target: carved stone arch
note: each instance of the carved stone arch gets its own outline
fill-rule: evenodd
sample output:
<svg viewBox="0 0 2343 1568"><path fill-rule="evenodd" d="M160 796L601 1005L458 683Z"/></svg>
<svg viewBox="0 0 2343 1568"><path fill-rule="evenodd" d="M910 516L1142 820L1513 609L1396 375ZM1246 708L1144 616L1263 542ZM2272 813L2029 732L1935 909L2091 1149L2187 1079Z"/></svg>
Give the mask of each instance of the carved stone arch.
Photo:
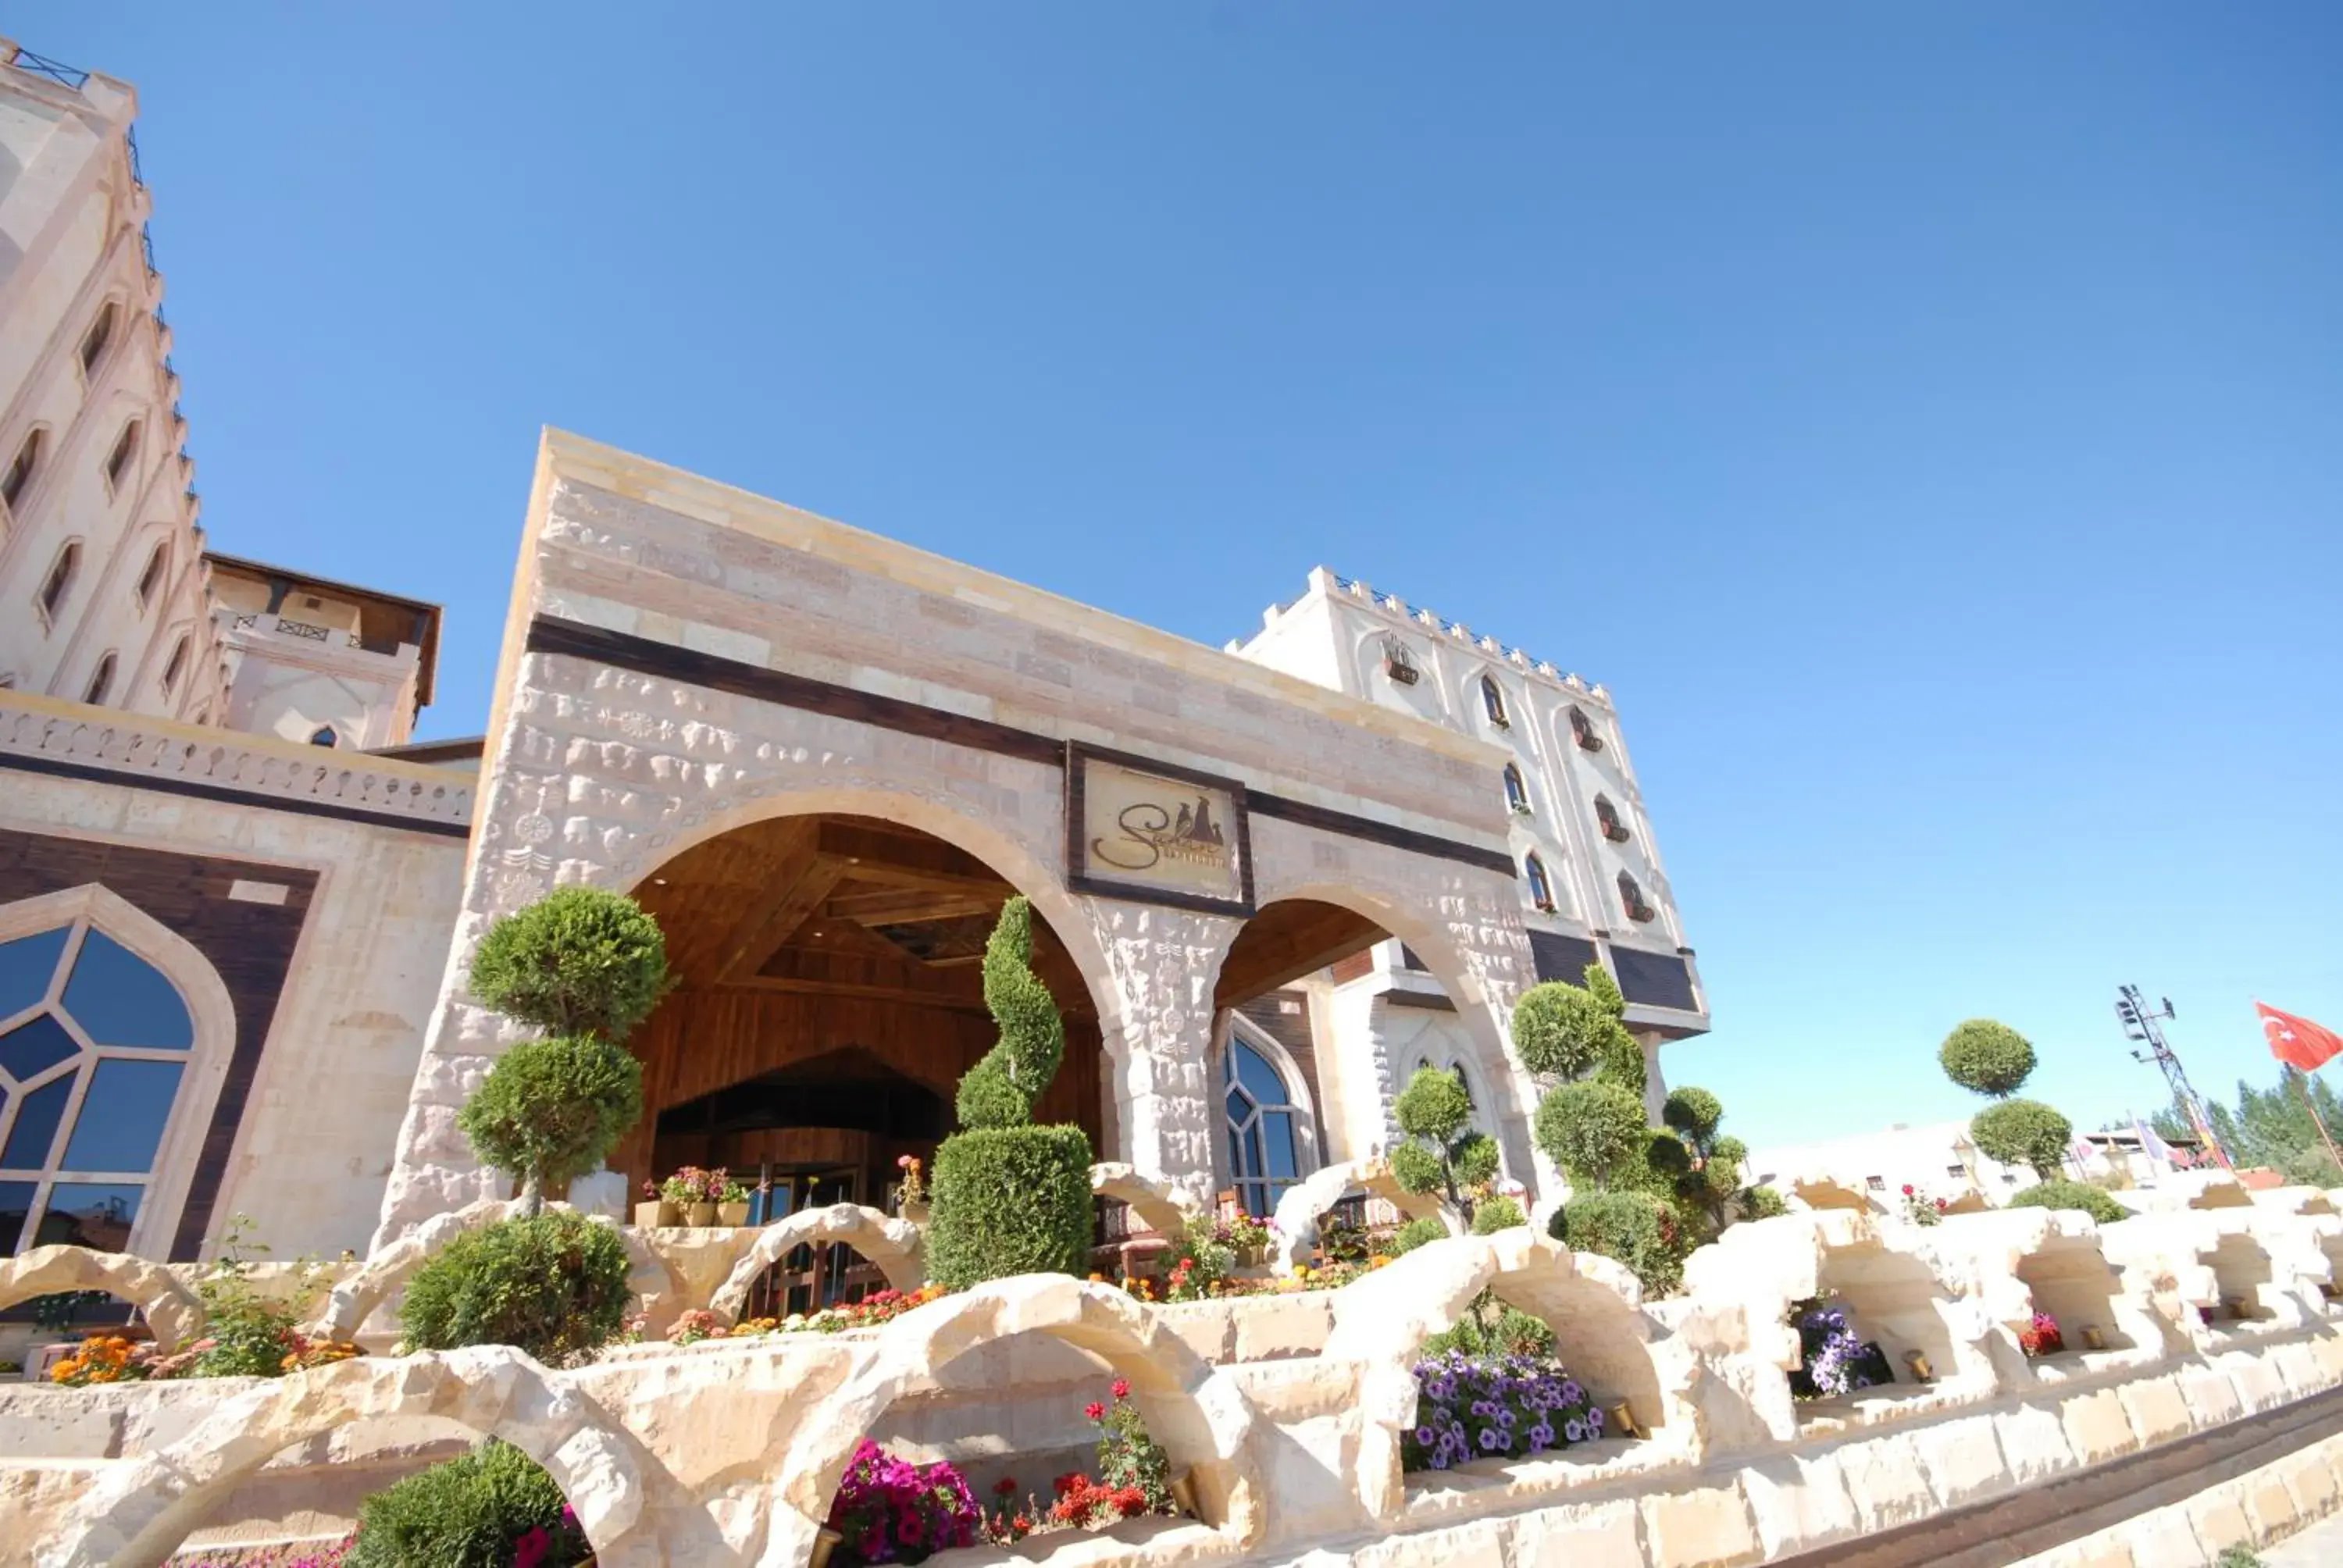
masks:
<svg viewBox="0 0 2343 1568"><path fill-rule="evenodd" d="M861 1205L840 1204L824 1208L802 1210L761 1228L747 1251L739 1258L711 1298L708 1308L729 1323L737 1320L758 1278L800 1244L832 1242L847 1245L880 1271L890 1288L908 1292L924 1284L923 1235L917 1226Z"/></svg>
<svg viewBox="0 0 2343 1568"><path fill-rule="evenodd" d="M1141 1175L1126 1162L1102 1162L1092 1165L1090 1177L1092 1194L1125 1203L1140 1226L1167 1238L1179 1236L1192 1211L1183 1201L1189 1196L1182 1188Z"/></svg>
<svg viewBox="0 0 2343 1568"><path fill-rule="evenodd" d="M1362 1505L1376 1520L1394 1519L1403 1503L1402 1432L1416 1422L1418 1389L1413 1371L1426 1339L1456 1324L1483 1289L1544 1321L1557 1332L1562 1360L1591 1387L1629 1403L1674 1460L1690 1463L1700 1455L1700 1424L1692 1396L1701 1369L1682 1341L1662 1337L1642 1306L1642 1288L1626 1268L1605 1257L1578 1252L1524 1226L1485 1236L1459 1237L1417 1249L1335 1295L1336 1324L1323 1355L1356 1365L1362 1422L1356 1471Z"/></svg>
<svg viewBox="0 0 2343 1568"><path fill-rule="evenodd" d="M674 1508L646 1508L646 1477L659 1473L624 1426L563 1379L510 1347L487 1346L399 1360L361 1358L289 1375L228 1396L193 1432L144 1458L107 1469L93 1483L78 1514L81 1527L45 1561L65 1568L158 1568L196 1526L277 1453L357 1421L387 1417L435 1417L512 1443L547 1469L569 1502L600 1561L617 1565L662 1561L649 1547L657 1519Z"/></svg>
<svg viewBox="0 0 2343 1568"><path fill-rule="evenodd" d="M167 1268L129 1254L103 1252L77 1246L50 1245L35 1248L21 1255L0 1261L0 1311L52 1292L100 1290L137 1308L159 1348L167 1352L198 1336L206 1316L200 1299Z"/></svg>
<svg viewBox="0 0 2343 1568"><path fill-rule="evenodd" d="M195 1037L133 1231L139 1246L159 1254L174 1237L194 1172L197 1150L208 1125L236 1045L236 1021L233 1000L222 979L207 959L186 939L103 884L89 883L0 905L0 942L84 920L164 975L187 1007Z"/></svg>
<svg viewBox="0 0 2343 1568"><path fill-rule="evenodd" d="M1432 1194L1410 1192L1401 1185L1386 1160L1373 1159L1324 1165L1282 1193L1273 1216L1275 1231L1271 1258L1272 1266L1281 1274L1292 1274L1310 1256L1319 1241L1321 1218L1354 1188L1391 1203L1405 1219L1430 1218L1437 1220L1452 1233L1461 1233L1460 1218Z"/></svg>
<svg viewBox="0 0 2343 1568"><path fill-rule="evenodd" d="M995 1281L940 1300L889 1322L874 1336L871 1359L799 1427L805 1436L781 1454L769 1535L759 1562L802 1565L859 1440L898 1399L937 1388L939 1372L960 1355L984 1343L1023 1333L1045 1333L1100 1358L1129 1381L1153 1437L1169 1452L1174 1470L1191 1471L1200 1511L1231 1547L1241 1550L1259 1543L1267 1526L1267 1493L1256 1445L1257 1412L1236 1381L1202 1358L1153 1312L1115 1288L1063 1276L1031 1275Z"/></svg>

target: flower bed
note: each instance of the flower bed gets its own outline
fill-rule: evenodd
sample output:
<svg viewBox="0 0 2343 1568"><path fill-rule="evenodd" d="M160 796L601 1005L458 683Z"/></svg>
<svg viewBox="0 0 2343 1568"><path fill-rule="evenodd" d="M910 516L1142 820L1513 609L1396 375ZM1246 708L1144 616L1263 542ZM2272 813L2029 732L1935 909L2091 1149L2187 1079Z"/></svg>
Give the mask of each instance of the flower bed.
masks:
<svg viewBox="0 0 2343 1568"><path fill-rule="evenodd" d="M1477 1357L1453 1352L1421 1361L1413 1370L1419 1391L1415 1425L1403 1433L1403 1470L1444 1470L1480 1458L1532 1456L1604 1436L1605 1418L1591 1393L1569 1375L1558 1360L1515 1355Z"/></svg>
<svg viewBox="0 0 2343 1568"><path fill-rule="evenodd" d="M883 1450L865 1437L850 1462L825 1525L841 1539L832 1563L919 1563L937 1551L975 1543L983 1515L960 1471L946 1462L917 1466Z"/></svg>
<svg viewBox="0 0 2343 1568"><path fill-rule="evenodd" d="M125 1382L158 1381L203 1376L283 1375L312 1367L328 1365L366 1353L353 1342L312 1339L286 1327L257 1346L233 1343L217 1337L204 1337L174 1354L162 1354L151 1341L133 1341L118 1333L98 1331L88 1335L75 1352L58 1361L50 1370L50 1381L65 1386L78 1387ZM273 1353L277 1357L273 1368L265 1359Z"/></svg>
<svg viewBox="0 0 2343 1568"><path fill-rule="evenodd" d="M1801 1368L1790 1376L1793 1397L1805 1402L1843 1396L1860 1389L1894 1383L1894 1374L1877 1343L1860 1340L1850 1324L1845 1306L1834 1302L1809 1300L1794 1308L1790 1321L1801 1335Z"/></svg>

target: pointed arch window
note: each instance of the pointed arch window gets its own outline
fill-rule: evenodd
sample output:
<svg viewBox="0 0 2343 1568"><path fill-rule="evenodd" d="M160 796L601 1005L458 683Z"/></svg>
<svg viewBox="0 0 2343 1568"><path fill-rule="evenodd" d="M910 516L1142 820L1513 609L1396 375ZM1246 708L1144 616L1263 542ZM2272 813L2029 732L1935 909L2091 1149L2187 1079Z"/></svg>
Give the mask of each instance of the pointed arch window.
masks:
<svg viewBox="0 0 2343 1568"><path fill-rule="evenodd" d="M1604 744L1594 723L1579 707L1573 705L1568 711L1568 718L1574 741L1579 748L1591 753L1603 751Z"/></svg>
<svg viewBox="0 0 2343 1568"><path fill-rule="evenodd" d="M0 498L12 511L18 507L37 468L46 432L36 427L27 435L5 473L0 475Z"/></svg>
<svg viewBox="0 0 2343 1568"><path fill-rule="evenodd" d="M59 551L36 596L36 604L45 620L53 624L66 599L77 571L80 550L78 542L69 541Z"/></svg>
<svg viewBox="0 0 2343 1568"><path fill-rule="evenodd" d="M50 1243L75 1243L107 1251L124 1251L155 1179L158 1154L195 1044L194 1016L169 978L83 918L0 943L0 1256Z"/></svg>
<svg viewBox="0 0 2343 1568"><path fill-rule="evenodd" d="M167 696L174 692L186 664L190 646L190 638L183 634L175 644L161 678L161 689Z"/></svg>
<svg viewBox="0 0 2343 1568"><path fill-rule="evenodd" d="M84 702L90 705L103 705L111 693L117 665L116 654L109 650L101 657L93 671L83 699Z"/></svg>
<svg viewBox="0 0 2343 1568"><path fill-rule="evenodd" d="M143 428L141 422L134 418L124 427L105 462L104 475L109 496L118 489L135 457Z"/></svg>
<svg viewBox="0 0 2343 1568"><path fill-rule="evenodd" d="M1614 804L1599 793L1594 799L1594 810L1604 839L1616 843L1627 843L1632 837L1630 830L1626 828Z"/></svg>
<svg viewBox="0 0 2343 1568"><path fill-rule="evenodd" d="M1624 910L1630 919L1641 922L1648 922L1655 918L1656 910L1648 901L1635 879L1628 872L1621 871L1616 879Z"/></svg>
<svg viewBox="0 0 2343 1568"><path fill-rule="evenodd" d="M1509 762L1503 767L1503 775L1505 792L1509 807L1514 812L1521 815L1530 815L1532 810L1523 777L1518 766Z"/></svg>
<svg viewBox="0 0 2343 1568"><path fill-rule="evenodd" d="M153 548L136 585L136 596L142 609L150 607L164 579L167 568L169 551L167 543L158 543Z"/></svg>
<svg viewBox="0 0 2343 1568"><path fill-rule="evenodd" d="M83 340L80 350L80 362L85 377L93 373L111 345L119 314L118 306L110 300L101 309Z"/></svg>
<svg viewBox="0 0 2343 1568"><path fill-rule="evenodd" d="M332 726L321 726L312 733L309 739L309 744L328 748L335 748L338 743L338 735Z"/></svg>
<svg viewBox="0 0 2343 1568"><path fill-rule="evenodd" d="M1480 678L1481 695L1489 722L1499 729L1511 728L1504 698L1501 688L1492 676L1484 675Z"/></svg>
<svg viewBox="0 0 2343 1568"><path fill-rule="evenodd" d="M1272 1213L1280 1194L1301 1178L1302 1144L1297 1126L1307 1112L1294 1102L1282 1074L1262 1051L1232 1032L1223 1055L1223 1100L1232 1184L1244 1209L1255 1217Z"/></svg>
<svg viewBox="0 0 2343 1568"><path fill-rule="evenodd" d="M1524 864L1525 875L1533 902L1538 910L1553 913L1556 907L1547 870L1540 856L1533 850L1526 858Z"/></svg>

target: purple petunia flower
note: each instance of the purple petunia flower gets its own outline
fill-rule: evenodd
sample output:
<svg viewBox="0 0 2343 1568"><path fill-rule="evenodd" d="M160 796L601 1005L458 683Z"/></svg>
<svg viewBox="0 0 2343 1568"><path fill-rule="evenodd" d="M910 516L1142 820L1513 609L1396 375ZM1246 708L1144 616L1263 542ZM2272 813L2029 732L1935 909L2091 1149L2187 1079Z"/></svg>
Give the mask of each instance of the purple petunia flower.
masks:
<svg viewBox="0 0 2343 1568"><path fill-rule="evenodd" d="M1568 1442L1575 1443L1587 1441L1588 1432L1584 1422L1577 1419L1574 1418L1564 1422L1564 1433Z"/></svg>
<svg viewBox="0 0 2343 1568"><path fill-rule="evenodd" d="M1433 1443L1436 1435L1433 1428L1427 1425L1419 1425L1414 1432L1415 1441L1420 1444L1428 1446Z"/></svg>

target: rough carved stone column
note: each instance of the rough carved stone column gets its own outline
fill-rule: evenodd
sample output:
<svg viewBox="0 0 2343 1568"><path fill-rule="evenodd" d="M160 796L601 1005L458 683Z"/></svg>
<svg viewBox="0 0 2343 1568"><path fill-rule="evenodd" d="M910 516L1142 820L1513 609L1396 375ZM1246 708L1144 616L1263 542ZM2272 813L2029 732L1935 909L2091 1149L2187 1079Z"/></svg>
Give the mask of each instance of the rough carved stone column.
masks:
<svg viewBox="0 0 2343 1568"><path fill-rule="evenodd" d="M1213 1192L1211 1050L1214 1017L1212 992L1221 960L1242 923L1232 917L1201 914L1112 900L1087 898L1105 954L1113 992L1112 1016L1103 1016L1120 1147L1111 1152L1142 1174L1178 1188L1203 1206Z"/></svg>

